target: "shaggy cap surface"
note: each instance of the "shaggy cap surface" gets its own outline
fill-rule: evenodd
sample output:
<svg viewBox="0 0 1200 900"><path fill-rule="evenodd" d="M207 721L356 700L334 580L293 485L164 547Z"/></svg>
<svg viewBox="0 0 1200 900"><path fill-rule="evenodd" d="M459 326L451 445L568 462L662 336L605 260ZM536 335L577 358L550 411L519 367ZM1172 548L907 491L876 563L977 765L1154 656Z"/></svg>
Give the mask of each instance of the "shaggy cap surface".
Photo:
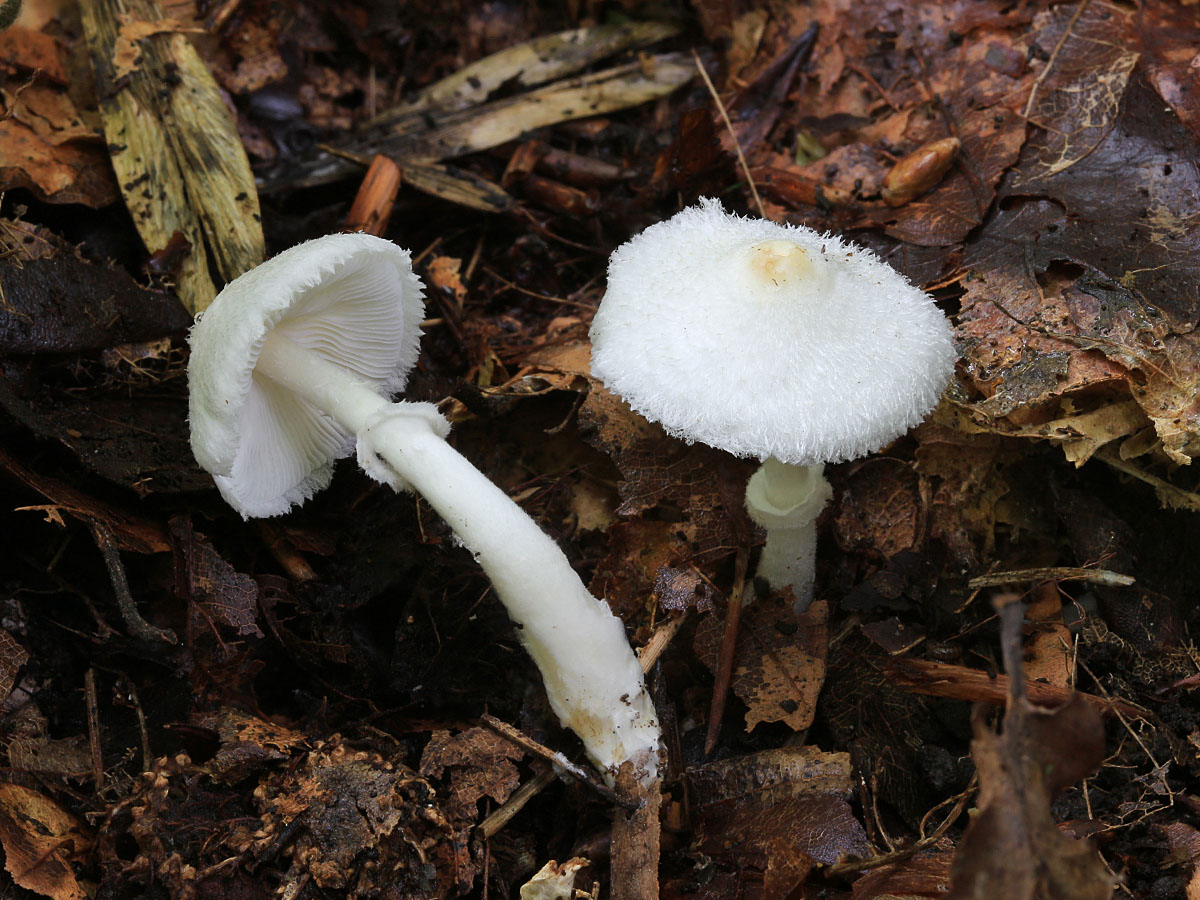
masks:
<svg viewBox="0 0 1200 900"><path fill-rule="evenodd" d="M245 517L280 515L329 484L333 461L354 451L354 439L326 414L254 371L265 337L272 329L373 386L384 397L402 389L419 353L420 324L424 315L423 288L412 270L410 254L387 240L364 234L338 234L315 239L289 249L229 283L197 321L190 334L189 405L192 449L200 465L211 473L225 499Z"/></svg>
<svg viewBox="0 0 1200 900"><path fill-rule="evenodd" d="M607 291L591 327L593 373L640 413L686 441L700 441L739 455L806 465L855 458L881 448L922 420L934 407L951 376L956 356L949 323L931 298L871 252L806 228L729 215L716 200L707 199L640 233L613 253L609 265Z"/></svg>

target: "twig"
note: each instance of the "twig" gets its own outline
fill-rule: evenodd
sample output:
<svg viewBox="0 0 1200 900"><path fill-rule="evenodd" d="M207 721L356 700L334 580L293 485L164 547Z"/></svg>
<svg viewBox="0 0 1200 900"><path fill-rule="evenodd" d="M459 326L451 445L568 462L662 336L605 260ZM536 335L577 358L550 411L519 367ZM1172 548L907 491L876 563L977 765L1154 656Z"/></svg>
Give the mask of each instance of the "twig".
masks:
<svg viewBox="0 0 1200 900"><path fill-rule="evenodd" d="M949 828L961 815L969 798L974 792L979 777L975 774L965 790L959 794L954 807L933 833L919 840L909 847L864 859L835 864L824 871L828 877L836 877L901 861L912 856L938 841ZM930 813L939 808L934 806Z"/></svg>
<svg viewBox="0 0 1200 900"><path fill-rule="evenodd" d="M643 671L648 672L654 665L678 632L687 614L674 616L658 627L644 646L636 652Z"/></svg>
<svg viewBox="0 0 1200 900"><path fill-rule="evenodd" d="M1129 586L1135 583L1134 577L1102 569L1071 567L1046 567L989 573L968 580L968 589L973 590L1022 582L1079 580L1110 587L1120 587Z"/></svg>
<svg viewBox="0 0 1200 900"><path fill-rule="evenodd" d="M705 747L705 755L711 754L718 740L731 679L748 564L748 552L743 546L738 552L736 561L733 588L728 602L714 683Z"/></svg>
<svg viewBox="0 0 1200 900"><path fill-rule="evenodd" d="M1141 468L1129 461L1121 459L1118 454L1105 446L1096 452L1095 457L1121 472L1151 485L1159 496L1160 502L1168 503L1176 507L1200 512L1200 494L1185 490L1174 485L1168 481Z"/></svg>
<svg viewBox="0 0 1200 900"><path fill-rule="evenodd" d="M716 105L722 119L730 134L737 157L752 194L760 216L765 217L762 201L740 145L739 140L723 103L720 98L694 47L692 53L697 68Z"/></svg>
<svg viewBox="0 0 1200 900"><path fill-rule="evenodd" d="M507 801L486 817L480 824L478 828L479 835L486 840L498 833L527 803L548 786L555 781L557 777L553 767L547 767L532 779L524 784L509 797Z"/></svg>
<svg viewBox="0 0 1200 900"><path fill-rule="evenodd" d="M92 769L93 780L97 795L102 790L104 782L104 768L101 745L99 717L94 668L89 668L85 674L84 684L85 704Z"/></svg>
<svg viewBox="0 0 1200 900"><path fill-rule="evenodd" d="M109 527L98 519L92 519L89 524L95 543L101 551L107 568L122 618L134 637L146 641L161 641L171 644L178 644L178 639L172 630L158 628L148 623L141 615L131 595L123 566L119 554L116 539Z"/></svg>
<svg viewBox="0 0 1200 900"><path fill-rule="evenodd" d="M483 714L481 721L511 743L548 761L590 788L610 803L632 810L638 805L625 800L586 769L572 762L561 752L554 751L534 740L508 724L488 714Z"/></svg>
<svg viewBox="0 0 1200 900"><path fill-rule="evenodd" d="M595 312L595 305L570 300L529 290L504 277L485 264L482 268L484 272L501 283L506 289L513 290L530 297L557 304L570 306Z"/></svg>
<svg viewBox="0 0 1200 900"><path fill-rule="evenodd" d="M511 795L505 803L487 816L479 826L479 834L486 839L497 833L534 797L556 780L557 776L552 766L541 772ZM658 628L647 643L637 654L644 673L652 667L677 633L686 616L680 616L672 619Z"/></svg>
<svg viewBox="0 0 1200 900"><path fill-rule="evenodd" d="M1009 675L989 673L978 669L926 660L895 657L887 660L883 666L884 674L892 684L902 690L934 696L1000 705L1007 702ZM1105 716L1123 715L1130 718L1145 719L1146 711L1127 701L1116 698L1110 699L1042 682L1025 680L1023 690L1030 702L1047 707L1057 707L1068 701L1073 694L1077 694Z"/></svg>

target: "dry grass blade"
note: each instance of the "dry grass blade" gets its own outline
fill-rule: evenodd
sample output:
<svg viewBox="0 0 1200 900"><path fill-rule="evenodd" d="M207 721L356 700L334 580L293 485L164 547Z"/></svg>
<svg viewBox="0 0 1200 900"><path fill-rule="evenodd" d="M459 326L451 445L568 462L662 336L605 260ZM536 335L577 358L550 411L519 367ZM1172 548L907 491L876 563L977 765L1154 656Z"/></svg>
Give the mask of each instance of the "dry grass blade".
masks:
<svg viewBox="0 0 1200 900"><path fill-rule="evenodd" d="M232 116L224 103L213 78L188 40L168 23L155 0L85 0L80 7L101 105L105 136L125 201L147 249L153 253L163 248L177 231L192 245L178 273L178 293L191 313L201 312L217 292L207 270L210 256L222 278L229 280L260 263L264 253L256 187ZM138 53L130 60L121 55L131 46Z"/></svg>

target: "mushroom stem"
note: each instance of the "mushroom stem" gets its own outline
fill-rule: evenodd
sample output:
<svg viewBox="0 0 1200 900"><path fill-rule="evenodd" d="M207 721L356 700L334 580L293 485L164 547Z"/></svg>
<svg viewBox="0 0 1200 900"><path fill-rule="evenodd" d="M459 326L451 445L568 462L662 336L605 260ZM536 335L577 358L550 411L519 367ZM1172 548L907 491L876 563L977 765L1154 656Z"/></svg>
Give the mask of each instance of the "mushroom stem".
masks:
<svg viewBox="0 0 1200 900"><path fill-rule="evenodd" d="M445 421L429 404L390 403L340 367L272 331L265 339L255 372L292 390L358 436L360 460L381 461L402 483L420 493L443 518L483 568L518 629L523 644L541 672L551 706L563 725L579 735L590 758L611 782L622 762L633 761L640 782L647 785L657 778L660 731L637 658L629 644L622 624L605 603L590 594L561 550L519 506L443 439Z"/></svg>
<svg viewBox="0 0 1200 900"><path fill-rule="evenodd" d="M806 466L787 464L768 457L747 483L746 505L751 518L766 529L767 536L755 576L764 579L773 591L791 585L796 600L795 610L802 613L812 603L817 539L816 520L832 495L832 489L823 475L823 465Z"/></svg>

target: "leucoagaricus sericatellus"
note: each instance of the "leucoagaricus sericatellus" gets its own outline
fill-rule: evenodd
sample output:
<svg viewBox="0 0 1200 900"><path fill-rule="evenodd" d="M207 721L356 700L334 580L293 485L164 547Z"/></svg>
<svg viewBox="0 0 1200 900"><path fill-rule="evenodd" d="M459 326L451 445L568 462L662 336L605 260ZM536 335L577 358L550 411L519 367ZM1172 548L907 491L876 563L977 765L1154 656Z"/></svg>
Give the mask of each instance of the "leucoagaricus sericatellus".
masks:
<svg viewBox="0 0 1200 900"><path fill-rule="evenodd" d="M338 234L310 241L280 254L228 284L192 329L189 381L192 446L198 462L212 474L224 498L245 517L280 515L328 484L334 460L356 450L366 472L398 489L416 490L439 513L486 572L543 677L550 704L562 723L580 737L591 759L610 780L623 762L632 761L640 783L649 784L658 776L660 731L639 664L619 619L587 590L560 549L523 510L445 441L450 426L430 403L391 402L387 397L402 389L416 358L424 309L422 284L413 273L408 252L383 239L363 234Z"/></svg>
<svg viewBox="0 0 1200 900"><path fill-rule="evenodd" d="M956 357L949 323L930 297L869 251L805 228L727 214L716 200L706 199L663 222L653 225L617 249L610 258L607 289L591 328L593 373L638 412L660 423L673 435L765 461L749 481L745 503L752 518L768 531L757 574L776 589L791 585L801 610L812 601L817 517L832 495L822 465L859 457L883 447L921 421L933 409L950 378Z"/></svg>

